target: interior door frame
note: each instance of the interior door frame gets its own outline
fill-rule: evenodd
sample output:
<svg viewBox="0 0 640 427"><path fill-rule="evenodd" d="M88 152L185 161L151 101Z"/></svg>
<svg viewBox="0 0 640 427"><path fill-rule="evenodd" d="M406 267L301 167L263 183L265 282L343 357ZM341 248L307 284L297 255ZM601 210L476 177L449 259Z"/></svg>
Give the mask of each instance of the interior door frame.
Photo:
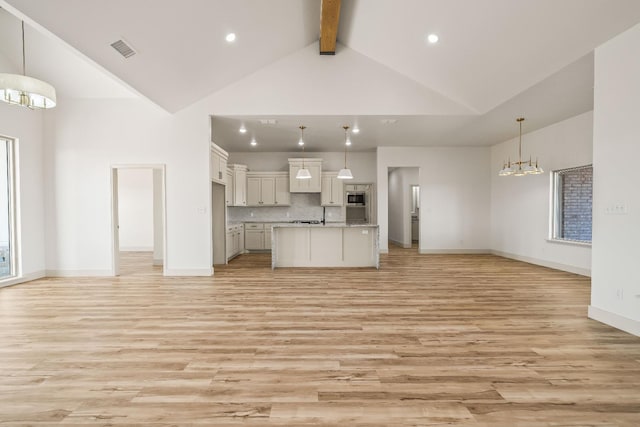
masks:
<svg viewBox="0 0 640 427"><path fill-rule="evenodd" d="M118 189L118 170L123 169L149 169L153 172L160 171L161 175L161 202L162 224L163 243L162 247L163 263L163 276L167 276L167 267L168 263L167 256L167 246L166 193L166 164L115 164L110 166L111 194L111 218L112 254L112 275L117 277L120 273L119 258L119 238Z"/></svg>

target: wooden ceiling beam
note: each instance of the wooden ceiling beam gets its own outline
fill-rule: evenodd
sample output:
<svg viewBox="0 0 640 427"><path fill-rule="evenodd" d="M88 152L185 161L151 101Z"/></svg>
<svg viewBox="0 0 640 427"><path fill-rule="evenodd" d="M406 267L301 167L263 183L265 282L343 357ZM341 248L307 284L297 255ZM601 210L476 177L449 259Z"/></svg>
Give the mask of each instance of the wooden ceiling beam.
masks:
<svg viewBox="0 0 640 427"><path fill-rule="evenodd" d="M320 55L335 55L335 52L339 20L341 0L321 0L321 11L320 34L320 41L319 45Z"/></svg>

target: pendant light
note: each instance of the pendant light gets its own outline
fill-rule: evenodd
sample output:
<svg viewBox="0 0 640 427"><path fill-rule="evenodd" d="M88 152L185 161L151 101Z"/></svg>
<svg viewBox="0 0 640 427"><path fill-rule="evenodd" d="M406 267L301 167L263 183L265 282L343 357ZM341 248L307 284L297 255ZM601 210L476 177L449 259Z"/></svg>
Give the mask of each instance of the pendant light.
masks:
<svg viewBox="0 0 640 427"><path fill-rule="evenodd" d="M538 160L537 158L534 165L531 156L528 161L522 161L522 123L526 118L521 117L516 119L519 124L519 138L518 161L512 163L510 159L503 163L503 167L498 174L500 176L518 176L542 174L544 171L538 164Z"/></svg>
<svg viewBox="0 0 640 427"><path fill-rule="evenodd" d="M30 109L46 109L56 107L56 93L54 87L43 81L30 77L26 76L26 65L24 27L24 21L22 21L22 75L16 74L0 73L0 100L8 103L26 107Z"/></svg>
<svg viewBox="0 0 640 427"><path fill-rule="evenodd" d="M344 149L345 153L344 168L339 171L337 177L339 179L353 179L353 176L351 170L347 168L347 146L351 144L350 143L348 136L348 132L349 126L344 125L343 128L345 132L345 147Z"/></svg>
<svg viewBox="0 0 640 427"><path fill-rule="evenodd" d="M299 128L301 133L300 138L298 145L302 146L302 168L297 171L296 175L296 179L311 179L312 177L310 171L305 167L304 158L304 148L305 146L303 134L306 127L302 125Z"/></svg>

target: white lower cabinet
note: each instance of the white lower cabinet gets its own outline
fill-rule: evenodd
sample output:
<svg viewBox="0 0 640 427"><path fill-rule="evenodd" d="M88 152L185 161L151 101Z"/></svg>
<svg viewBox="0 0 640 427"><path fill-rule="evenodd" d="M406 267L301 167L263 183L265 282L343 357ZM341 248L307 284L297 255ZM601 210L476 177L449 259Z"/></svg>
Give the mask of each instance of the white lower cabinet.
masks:
<svg viewBox="0 0 640 427"><path fill-rule="evenodd" d="M226 238L226 249L227 261L244 252L245 248L244 237L244 224L228 225L227 227Z"/></svg>
<svg viewBox="0 0 640 427"><path fill-rule="evenodd" d="M272 230L274 224L270 223L245 223L245 250L271 250Z"/></svg>

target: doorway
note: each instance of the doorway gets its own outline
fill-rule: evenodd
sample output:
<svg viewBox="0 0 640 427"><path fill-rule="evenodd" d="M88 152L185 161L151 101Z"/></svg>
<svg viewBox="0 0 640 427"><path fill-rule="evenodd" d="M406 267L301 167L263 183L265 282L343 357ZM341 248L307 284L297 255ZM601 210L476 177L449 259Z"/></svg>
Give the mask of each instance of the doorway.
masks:
<svg viewBox="0 0 640 427"><path fill-rule="evenodd" d="M114 276L127 275L148 275L166 273L166 220L165 165L118 165L111 167L112 217L112 271Z"/></svg>
<svg viewBox="0 0 640 427"><path fill-rule="evenodd" d="M390 167L388 170L388 238L390 244L403 248L415 248L418 252L420 245L420 202L419 167Z"/></svg>

